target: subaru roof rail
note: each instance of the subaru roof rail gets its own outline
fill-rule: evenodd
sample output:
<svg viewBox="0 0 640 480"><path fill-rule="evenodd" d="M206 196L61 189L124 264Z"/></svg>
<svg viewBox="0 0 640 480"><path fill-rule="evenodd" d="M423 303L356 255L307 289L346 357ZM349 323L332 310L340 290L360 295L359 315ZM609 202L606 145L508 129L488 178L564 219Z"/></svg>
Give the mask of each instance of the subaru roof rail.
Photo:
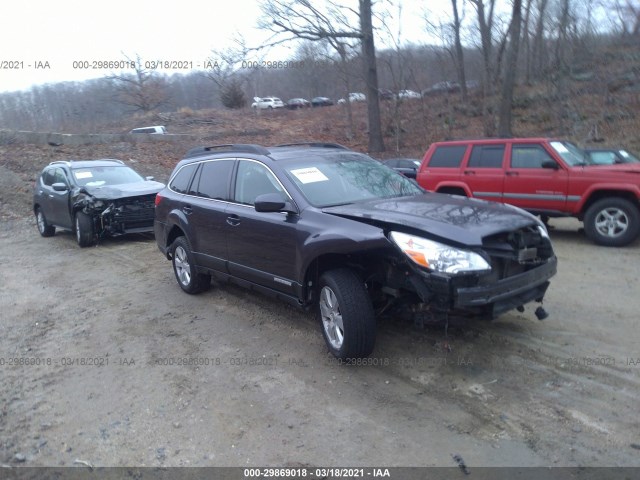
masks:
<svg viewBox="0 0 640 480"><path fill-rule="evenodd" d="M262 155L269 155L270 151L263 146L252 144L221 144L223 145L203 146L196 147L188 150L184 158L189 158L215 152L233 152L252 153Z"/></svg>
<svg viewBox="0 0 640 480"><path fill-rule="evenodd" d="M274 147L287 147L300 146L300 147L304 146L312 148L333 148L338 149L349 150L349 148L342 145L336 143L324 142L298 142L300 143L295 143L279 144Z"/></svg>
<svg viewBox="0 0 640 480"><path fill-rule="evenodd" d="M68 166L70 166L75 162L80 162L85 161L89 162L94 161L101 161L116 162L120 164L125 165L125 162L119 159L105 158L101 159L83 160L72 160L74 159L68 160L69 161L63 160L53 161L49 163L49 165L60 164L64 164Z"/></svg>

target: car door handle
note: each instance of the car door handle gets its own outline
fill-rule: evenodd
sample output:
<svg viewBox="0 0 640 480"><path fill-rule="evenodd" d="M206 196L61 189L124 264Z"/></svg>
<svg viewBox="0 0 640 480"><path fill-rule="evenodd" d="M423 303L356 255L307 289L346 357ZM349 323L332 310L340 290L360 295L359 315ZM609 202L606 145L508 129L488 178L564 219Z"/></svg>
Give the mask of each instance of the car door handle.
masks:
<svg viewBox="0 0 640 480"><path fill-rule="evenodd" d="M226 223L232 226L236 226L240 224L241 222L241 220L239 216L234 214L230 215L229 215L226 220Z"/></svg>
<svg viewBox="0 0 640 480"><path fill-rule="evenodd" d="M518 176L519 174L518 172L514 171L507 171L504 173L508 176Z"/></svg>
<svg viewBox="0 0 640 480"><path fill-rule="evenodd" d="M182 211L187 215L191 215L189 214L193 213L192 207L189 205L184 205L182 209Z"/></svg>
<svg viewBox="0 0 640 480"><path fill-rule="evenodd" d="M466 175L475 175L476 173L475 171L467 170L465 170L464 173Z"/></svg>

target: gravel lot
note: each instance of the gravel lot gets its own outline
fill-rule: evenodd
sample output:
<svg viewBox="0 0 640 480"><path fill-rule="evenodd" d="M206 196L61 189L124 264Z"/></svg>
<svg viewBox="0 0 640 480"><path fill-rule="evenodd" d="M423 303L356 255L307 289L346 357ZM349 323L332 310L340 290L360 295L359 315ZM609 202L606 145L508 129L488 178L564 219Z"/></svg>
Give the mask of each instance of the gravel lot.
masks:
<svg viewBox="0 0 640 480"><path fill-rule="evenodd" d="M313 315L230 285L218 285L199 296L187 296L176 284L169 262L163 259L152 236L137 235L108 240L93 248L79 249L72 234L59 231L53 238L41 238L29 213L30 177L14 168L0 167L0 370L0 463L5 465L48 466L181 466L456 466L457 455L470 469L483 466L640 466L640 423L637 411L640 382L640 338L638 334L640 241L620 250L591 245L573 220L552 221L552 236L560 264L544 303L551 316L541 323L531 311L508 313L493 323L471 322L445 331L438 327L420 329L392 318L381 318L376 349L366 365L340 365L328 354Z"/></svg>

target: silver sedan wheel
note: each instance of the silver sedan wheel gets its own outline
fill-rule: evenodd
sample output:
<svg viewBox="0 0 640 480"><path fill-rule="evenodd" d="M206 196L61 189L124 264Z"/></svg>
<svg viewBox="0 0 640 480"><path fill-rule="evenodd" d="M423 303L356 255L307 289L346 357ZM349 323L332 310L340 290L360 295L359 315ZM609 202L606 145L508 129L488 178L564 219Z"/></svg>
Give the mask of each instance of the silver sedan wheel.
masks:
<svg viewBox="0 0 640 480"><path fill-rule="evenodd" d="M47 225L43 214L39 209L37 212L37 225L40 233L43 234L46 230Z"/></svg>
<svg viewBox="0 0 640 480"><path fill-rule="evenodd" d="M182 246L177 246L174 252L174 263L177 276L181 284L186 287L191 283L191 269L188 258L187 253Z"/></svg>
<svg viewBox="0 0 640 480"><path fill-rule="evenodd" d="M319 302L321 317L324 329L327 337L332 347L338 350L342 347L344 336L344 329L342 315L340 311L340 306L337 298L332 289L326 286L321 289Z"/></svg>
<svg viewBox="0 0 640 480"><path fill-rule="evenodd" d="M629 229L629 219L625 211L619 208L613 207L602 209L596 216L595 221L595 226L598 232L602 235L611 238L616 238L624 234Z"/></svg>
<svg viewBox="0 0 640 480"><path fill-rule="evenodd" d="M81 244L82 239L81 230L79 219L79 215L76 215L75 220L75 227L76 237L78 244Z"/></svg>

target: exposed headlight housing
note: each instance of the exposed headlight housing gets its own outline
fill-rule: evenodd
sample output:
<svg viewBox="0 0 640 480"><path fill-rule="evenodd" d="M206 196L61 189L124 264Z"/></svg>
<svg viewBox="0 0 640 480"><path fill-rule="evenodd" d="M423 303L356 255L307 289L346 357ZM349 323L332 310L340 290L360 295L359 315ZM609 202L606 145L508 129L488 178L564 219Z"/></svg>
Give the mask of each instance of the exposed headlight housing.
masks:
<svg viewBox="0 0 640 480"><path fill-rule="evenodd" d="M438 272L453 274L471 272L490 271L491 267L483 257L476 253L460 249L414 235L398 232L390 232L390 238L413 262L422 267Z"/></svg>

